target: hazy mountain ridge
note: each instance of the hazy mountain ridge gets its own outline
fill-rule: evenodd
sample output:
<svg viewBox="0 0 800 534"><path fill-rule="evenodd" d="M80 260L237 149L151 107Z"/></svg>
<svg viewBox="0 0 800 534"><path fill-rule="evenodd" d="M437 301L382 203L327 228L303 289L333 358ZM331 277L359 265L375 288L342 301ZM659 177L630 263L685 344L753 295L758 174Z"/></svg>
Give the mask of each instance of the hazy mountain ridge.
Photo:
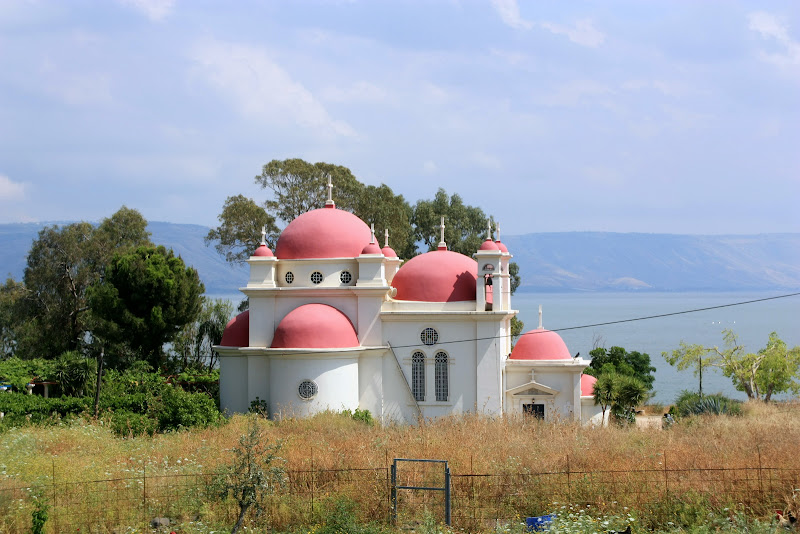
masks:
<svg viewBox="0 0 800 534"><path fill-rule="evenodd" d="M564 232L502 237L520 267L522 282L521 291L708 291L800 289L800 234L723 235L719 236L591 232ZM198 271L209 294L232 294L247 283L247 266L231 266L204 240L209 228L200 225L150 222L148 227L154 242L171 248ZM57 223L0 224L0 275L11 275L18 280L22 278L28 250L41 228Z"/></svg>

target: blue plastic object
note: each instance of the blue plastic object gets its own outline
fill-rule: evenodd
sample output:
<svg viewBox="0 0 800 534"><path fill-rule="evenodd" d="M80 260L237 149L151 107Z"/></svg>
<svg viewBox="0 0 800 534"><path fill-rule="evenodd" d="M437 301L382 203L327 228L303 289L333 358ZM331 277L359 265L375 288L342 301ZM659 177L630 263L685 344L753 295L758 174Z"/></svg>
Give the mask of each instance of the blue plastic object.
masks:
<svg viewBox="0 0 800 534"><path fill-rule="evenodd" d="M543 515L545 516L526 517L526 526L529 531L542 531L546 530L553 519L555 515Z"/></svg>

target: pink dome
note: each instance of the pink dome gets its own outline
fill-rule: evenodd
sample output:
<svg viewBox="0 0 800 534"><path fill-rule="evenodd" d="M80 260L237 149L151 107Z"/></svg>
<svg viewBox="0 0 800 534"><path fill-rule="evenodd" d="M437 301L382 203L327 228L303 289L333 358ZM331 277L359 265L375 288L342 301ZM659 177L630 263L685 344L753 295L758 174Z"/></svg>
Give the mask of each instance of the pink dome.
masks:
<svg viewBox="0 0 800 534"><path fill-rule="evenodd" d="M256 250L253 255L253 256L262 257L272 257L274 256L271 250L265 244L261 244Z"/></svg>
<svg viewBox="0 0 800 534"><path fill-rule="evenodd" d="M444 250L435 250L415 257L407 261L398 271L391 284L397 289L396 300L435 302L474 301L476 297L477 261L456 252Z"/></svg>
<svg viewBox="0 0 800 534"><path fill-rule="evenodd" d="M504 244L499 240L498 239L495 243L500 251L504 253L508 253L509 252L508 249L505 244Z"/></svg>
<svg viewBox="0 0 800 534"><path fill-rule="evenodd" d="M580 382L581 392L581 396L594 396L594 385L597 381L597 378L593 376L582 373Z"/></svg>
<svg viewBox="0 0 800 534"><path fill-rule="evenodd" d="M237 315L228 322L224 330L222 339L219 346L234 347L249 347L249 309Z"/></svg>
<svg viewBox="0 0 800 534"><path fill-rule="evenodd" d="M379 246L373 242L374 243L369 243L362 249L361 254L364 255L381 255L382 252Z"/></svg>
<svg viewBox="0 0 800 534"><path fill-rule="evenodd" d="M490 239L486 239L481 245L478 250L485 251L492 251L499 250L497 244Z"/></svg>
<svg viewBox="0 0 800 534"><path fill-rule="evenodd" d="M293 310L282 319L275 331L271 348L348 348L360 346L354 327L347 316L337 309L328 305L315 303L303 305Z"/></svg>
<svg viewBox="0 0 800 534"><path fill-rule="evenodd" d="M544 329L536 329L525 333L519 339L515 345L509 358L516 360L556 360L571 359L572 357L562 338L555 332Z"/></svg>
<svg viewBox="0 0 800 534"><path fill-rule="evenodd" d="M390 247L386 246L381 249L382 254L386 257L389 258L396 258L398 257L396 252Z"/></svg>
<svg viewBox="0 0 800 534"><path fill-rule="evenodd" d="M331 258L360 256L362 250L371 240L371 229L360 219L351 213L334 208L321 208L301 214L284 229L276 245L275 255L282 259Z"/></svg>

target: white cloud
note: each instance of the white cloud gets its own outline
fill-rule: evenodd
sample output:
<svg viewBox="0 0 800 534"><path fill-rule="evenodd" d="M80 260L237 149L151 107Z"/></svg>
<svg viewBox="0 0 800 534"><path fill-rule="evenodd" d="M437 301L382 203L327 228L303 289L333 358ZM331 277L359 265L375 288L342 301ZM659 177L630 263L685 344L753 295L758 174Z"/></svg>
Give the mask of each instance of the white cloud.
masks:
<svg viewBox="0 0 800 534"><path fill-rule="evenodd" d="M286 70L271 58L264 49L240 44L210 41L196 47L193 59L199 65L201 74L207 81L229 97L244 117L297 124L324 134L355 136L355 132L346 122L334 120L323 106L305 86L294 80Z"/></svg>
<svg viewBox="0 0 800 534"><path fill-rule="evenodd" d="M434 174L438 172L438 167L435 162L430 160L426 160L423 164L422 170L423 174L429 175Z"/></svg>
<svg viewBox="0 0 800 534"><path fill-rule="evenodd" d="M624 81L620 86L623 90L636 91L650 89L656 90L666 96L675 97L684 96L689 93L689 89L685 83L673 81L637 79Z"/></svg>
<svg viewBox="0 0 800 534"><path fill-rule="evenodd" d="M502 163L496 156L480 151L473 153L470 157L470 160L477 165L488 170L497 171L502 168Z"/></svg>
<svg viewBox="0 0 800 534"><path fill-rule="evenodd" d="M544 97L541 101L546 105L571 107L586 103L596 97L613 95L614 91L609 86L593 80L576 80L560 87L553 93Z"/></svg>
<svg viewBox="0 0 800 534"><path fill-rule="evenodd" d="M762 52L761 56L763 60L777 65L784 68L788 67L794 69L800 64L800 43L792 39L789 34L788 27L784 22L777 17L767 12L755 12L748 15L749 23L749 29L759 33L762 38L767 39L773 39L779 43L784 49L782 53L770 53Z"/></svg>
<svg viewBox="0 0 800 534"><path fill-rule="evenodd" d="M492 4L504 23L512 28L528 30L533 27L533 23L529 21L524 20L521 16L518 5L516 0L492 0Z"/></svg>
<svg viewBox="0 0 800 534"><path fill-rule="evenodd" d="M25 196L25 185L22 183L14 182L7 176L0 174L0 201L5 201L22 200Z"/></svg>
<svg viewBox="0 0 800 534"><path fill-rule="evenodd" d="M176 0L119 0L123 5L127 5L139 11L151 20L155 22L159 22L165 19L172 11Z"/></svg>
<svg viewBox="0 0 800 534"><path fill-rule="evenodd" d="M374 102L384 101L387 95L381 87L365 81L359 81L347 87L328 87L321 92L321 98L330 102L363 102L367 101Z"/></svg>
<svg viewBox="0 0 800 534"><path fill-rule="evenodd" d="M541 27L548 30L553 33L567 36L573 42L580 45L595 48L601 45L605 40L605 35L594 27L593 22L589 19L583 19L577 21L573 27L566 26L548 22L540 23Z"/></svg>

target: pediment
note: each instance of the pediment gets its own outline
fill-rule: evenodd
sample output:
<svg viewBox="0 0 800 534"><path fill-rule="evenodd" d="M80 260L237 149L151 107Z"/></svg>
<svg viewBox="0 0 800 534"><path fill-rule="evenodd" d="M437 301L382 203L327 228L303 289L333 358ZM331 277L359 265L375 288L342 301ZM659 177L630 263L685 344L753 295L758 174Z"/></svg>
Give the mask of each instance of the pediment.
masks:
<svg viewBox="0 0 800 534"><path fill-rule="evenodd" d="M510 394L515 396L520 395L549 395L554 396L558 394L559 390L554 389L543 384L533 381L506 390L506 394Z"/></svg>

